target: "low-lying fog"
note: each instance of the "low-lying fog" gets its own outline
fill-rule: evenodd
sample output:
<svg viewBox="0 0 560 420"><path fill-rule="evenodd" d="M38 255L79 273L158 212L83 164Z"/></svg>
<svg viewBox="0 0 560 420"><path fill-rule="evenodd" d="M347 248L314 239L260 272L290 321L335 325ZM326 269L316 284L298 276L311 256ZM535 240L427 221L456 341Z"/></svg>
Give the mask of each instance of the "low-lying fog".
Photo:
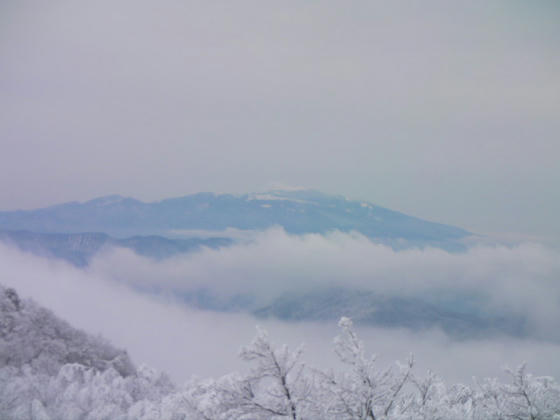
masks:
<svg viewBox="0 0 560 420"><path fill-rule="evenodd" d="M145 363L169 373L176 381L181 382L193 375L215 376L244 368L236 356L239 348L250 341L258 324L268 330L273 341L278 344L305 345L304 359L311 365L323 366L336 364L331 342L337 333L336 323L286 322L258 319L246 314L224 313L198 310L187 307L174 297L175 292L203 286L226 293L255 293L262 301L285 291L306 291L321 284L346 286L381 291L388 294L412 296L424 295L440 289L482 293L489 297L489 305L526 315L543 337L550 337L550 341L501 337L481 340L456 341L437 330L417 332L366 327L357 328L370 352L378 354L382 365L414 354L420 370L430 369L451 381L470 381L473 376L500 376L505 365L514 367L526 360L530 372L560 378L558 330L560 315L560 256L558 252L537 244L524 244L512 247L474 246L464 253L453 254L437 249L394 251L388 247L374 244L360 235L344 234L292 236L273 228L257 236L255 241L217 250L207 250L158 262L140 257L126 250L116 249L98 256L87 269L79 269L57 260L49 260L23 253L5 245L0 245L0 283L17 289L22 296L31 297L74 325L92 333L99 333L118 346L126 348L137 363ZM143 287L156 285L165 293L156 295L139 292Z"/></svg>

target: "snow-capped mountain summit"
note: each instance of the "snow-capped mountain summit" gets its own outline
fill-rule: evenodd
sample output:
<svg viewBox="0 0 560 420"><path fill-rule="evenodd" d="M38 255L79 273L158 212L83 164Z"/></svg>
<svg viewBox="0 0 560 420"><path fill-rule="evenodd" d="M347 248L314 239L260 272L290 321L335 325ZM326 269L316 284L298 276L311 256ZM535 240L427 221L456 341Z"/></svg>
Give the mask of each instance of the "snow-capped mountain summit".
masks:
<svg viewBox="0 0 560 420"><path fill-rule="evenodd" d="M263 230L273 226L280 226L290 233L298 234L311 233L324 233L334 230L358 232L372 239L391 240L401 239L432 244L444 243L468 236L468 232L460 228L427 221L384 208L368 202L349 200L341 196L331 195L312 190L275 190L263 193L252 193L239 196L227 194L201 193L147 203L135 199L118 196L102 197L81 203L72 202L35 210L0 212L0 230L28 230L36 232L60 232L65 233L88 232L103 232L117 236L125 236L145 234L171 235L178 231L193 230L220 231L230 228L242 230Z"/></svg>

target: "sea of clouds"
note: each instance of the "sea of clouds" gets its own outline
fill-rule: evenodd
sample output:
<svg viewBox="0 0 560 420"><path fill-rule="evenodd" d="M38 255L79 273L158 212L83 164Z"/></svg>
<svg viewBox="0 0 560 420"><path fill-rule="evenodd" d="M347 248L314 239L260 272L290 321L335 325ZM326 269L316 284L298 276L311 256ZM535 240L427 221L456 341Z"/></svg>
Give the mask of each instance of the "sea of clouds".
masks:
<svg viewBox="0 0 560 420"><path fill-rule="evenodd" d="M361 326L358 330L368 349L386 363L414 354L420 370L429 369L452 381L470 381L472 377L501 376L504 365L515 366L526 361L534 374L560 376L560 366L557 362L560 351L558 320L560 316L560 255L556 250L534 243L506 246L474 245L461 254L431 248L396 251L386 246L375 244L359 234L290 235L279 229L271 229L257 235L254 240L218 250L208 249L159 261L141 257L126 249L111 249L97 256L87 268L79 269L59 260L47 259L27 254L5 245L0 245L0 283L17 289L23 297L31 297L74 325L94 334L101 334L118 346L126 348L134 360L168 372L179 383L193 375L214 376L245 368L236 356L239 348L250 341L258 324L268 330L274 342L294 346L305 343L305 359L311 364L323 367L336 364L331 342L337 333L336 323L299 322L295 323L258 319L249 314L207 311L186 306L177 296L183 292L202 287L224 294L250 293L264 303L284 292L308 291L320 286L337 286L382 292L386 295L420 297L443 291L480 294L486 296L490 311L521 314L529 319L539 339L500 337L457 341L438 330L414 331Z"/></svg>

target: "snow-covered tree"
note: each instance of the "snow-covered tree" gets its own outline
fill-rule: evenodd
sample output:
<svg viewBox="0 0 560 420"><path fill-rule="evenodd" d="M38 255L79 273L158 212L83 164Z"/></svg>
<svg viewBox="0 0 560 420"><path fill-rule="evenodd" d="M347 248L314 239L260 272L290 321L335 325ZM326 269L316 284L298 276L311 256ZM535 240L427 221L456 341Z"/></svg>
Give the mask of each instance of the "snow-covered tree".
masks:
<svg viewBox="0 0 560 420"><path fill-rule="evenodd" d="M248 375L232 375L217 385L223 406L227 409L228 413L236 418L259 419L286 418L296 420L305 418L308 410L311 391L311 384L304 366L299 360L302 353L301 348L291 352L286 345L276 350L271 343L265 330L258 329L257 335L250 345L242 349L240 357L244 360L255 364Z"/></svg>
<svg viewBox="0 0 560 420"><path fill-rule="evenodd" d="M342 369L325 371L307 368L301 361L302 348L292 351L285 346L277 348L270 341L266 332L259 329L255 338L239 355L252 366L248 373L234 373L215 379L193 379L181 387L175 386L165 375L145 366L135 367L124 351L116 349L104 340L73 328L50 312L29 300L20 299L15 290L0 288L0 419L35 420L252 420L275 419L300 420L489 420L560 420L560 385L551 378L531 376L523 365L516 370L508 371L511 382L503 383L495 379L476 381L473 387L461 384L448 385L439 377L431 372L422 377L413 371L413 360L384 368L379 366L374 356L368 356L362 342L357 335L350 319L342 318L340 322L341 333L335 340L334 350L342 363Z"/></svg>
<svg viewBox="0 0 560 420"><path fill-rule="evenodd" d="M511 379L511 383L503 384L496 380L486 379L479 384L482 395L481 399L485 412L491 412L498 419L525 419L532 420L551 419L560 420L560 386L551 377L536 377L526 372L526 366L523 364L515 370L508 369L507 373Z"/></svg>
<svg viewBox="0 0 560 420"><path fill-rule="evenodd" d="M406 365L398 364L382 370L376 365L376 356L366 356L363 343L358 337L349 318L343 317L339 322L342 332L335 340L335 351L341 362L347 366L347 370L338 374L334 372L320 373L322 386L325 396L325 414L330 417L341 419L363 419L378 420L386 418L393 413L397 413L405 409L402 393L404 387L409 382L414 359L411 357Z"/></svg>

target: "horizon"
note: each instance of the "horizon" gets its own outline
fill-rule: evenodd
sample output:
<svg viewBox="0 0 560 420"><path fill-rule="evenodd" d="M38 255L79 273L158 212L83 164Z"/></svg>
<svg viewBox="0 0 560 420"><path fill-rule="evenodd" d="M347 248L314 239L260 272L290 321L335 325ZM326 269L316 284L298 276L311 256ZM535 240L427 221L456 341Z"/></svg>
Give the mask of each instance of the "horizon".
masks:
<svg viewBox="0 0 560 420"><path fill-rule="evenodd" d="M350 197L343 194L332 194L317 189L304 187L300 186L296 187L286 185L282 186L277 185L271 188L258 191L232 192L199 191L181 195L163 197L152 199L144 199L130 195L126 195L117 193L111 193L78 200L59 201L39 207L4 209L0 209L0 212L25 211L29 211L40 210L67 204L76 203L82 204L101 199L118 197L125 199L131 199L146 204L154 204L167 200L186 197L201 194L228 195L239 198L253 194L262 194L270 192L310 191L357 202L366 202L370 204L429 222L434 223L461 228L480 241L485 237L500 244L516 244L526 242L542 243L555 248L560 246L560 236L541 235L513 232L485 231L479 231L472 229L465 225L445 223L432 217L424 217L398 209L388 207L380 203L375 202L358 197Z"/></svg>
<svg viewBox="0 0 560 420"><path fill-rule="evenodd" d="M560 58L558 54L560 6L550 2L528 4L506 1L453 4L438 0L426 4L376 3L340 7L333 0L314 4L291 2L268 6L252 0L230 5L162 2L156 7L148 2L126 0L117 4L98 2L84 6L63 0L46 3L3 2L0 9L3 20L0 53L4 64L0 70L2 120L0 136L5 153L0 155L0 209L36 208L74 200L80 201L114 192L148 201L205 191L233 193L268 190L273 184L303 184L313 189L375 203L403 213L480 232L560 239L559 163Z"/></svg>
<svg viewBox="0 0 560 420"><path fill-rule="evenodd" d="M484 0L453 2L446 0L341 2L280 1L72 0L0 0L0 389L0 418L37 419L228 419L454 418L560 418L560 53L560 1Z"/></svg>
<svg viewBox="0 0 560 420"><path fill-rule="evenodd" d="M216 196L229 196L238 199L255 195L254 200L261 201L270 201L265 198L259 197L259 195L270 193L281 193L304 192L318 193L327 196L346 200L344 201L367 203L375 206L424 221L459 228L465 230L469 236L480 236L479 233L471 231L460 226L445 224L435 220L420 218L413 214L409 214L374 203L370 201L351 198L340 194L329 194L319 190L310 188L285 186L272 189L255 192L233 193L202 191L189 194L163 198L150 201L144 200L131 196L119 194L109 194L95 197L81 201L74 200L56 203L43 207L24 209L4 210L0 208L0 213L5 212L30 211L45 210L71 204L78 204L83 205L101 200L112 200L116 199L123 200L132 200L144 204L156 204L171 200L206 194ZM233 227L227 227L224 232L231 228L236 229Z"/></svg>

